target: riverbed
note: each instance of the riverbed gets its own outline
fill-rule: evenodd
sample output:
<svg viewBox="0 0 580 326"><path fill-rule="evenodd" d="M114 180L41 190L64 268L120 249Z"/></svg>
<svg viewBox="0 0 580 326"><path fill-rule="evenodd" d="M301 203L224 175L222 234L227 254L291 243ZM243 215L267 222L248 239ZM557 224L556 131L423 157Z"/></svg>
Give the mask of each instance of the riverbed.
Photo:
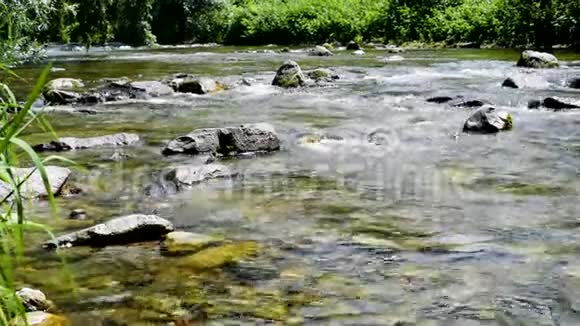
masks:
<svg viewBox="0 0 580 326"><path fill-rule="evenodd" d="M88 52L49 51L55 70L49 78L78 77L90 85L103 78L127 77L134 80L156 80L181 71L233 84L245 77L252 83L208 95L185 94L91 106L94 114L48 110L45 114L59 136L91 136L125 132L137 133L146 139L143 145L120 149L94 149L61 153L76 163L73 181L83 192L57 200L59 216L52 216L45 202L33 202L32 219L48 226L57 235L130 213L154 213L173 222L178 229L239 241L253 241L261 248L257 255L223 268L200 271L182 270L176 257L163 256L158 243L62 250L60 255L39 248L48 237L42 230L27 234L27 258L16 273L21 284L43 290L73 325L163 325L185 319L190 323L220 325L580 325L580 228L578 191L580 187L580 111L528 110L528 101L553 96L580 105L580 91L566 87L565 81L580 74L580 67L572 64L580 55L567 53L558 54L563 66L559 69L529 70L514 67L520 52L513 50L411 50L397 55L370 49L361 57L341 50L331 57L311 57L300 51L278 53L279 48L192 47L159 49L95 50ZM178 194L152 195L146 189L169 166L191 162L192 157L160 155L164 143L197 128L231 126L260 122L272 124L282 141L281 152L249 158L227 160L223 163L241 172L235 179L206 181ZM458 96L482 100L513 114L513 130L493 135L464 135L460 129L473 110L426 102L430 96ZM305 69L329 67L341 78L328 86L286 90L270 86L276 70L287 59L295 60ZM25 80L14 87L21 96L32 86L42 66L36 65L15 70ZM35 127L25 136L32 144L46 141L51 135ZM68 221L68 212L79 207L87 211L88 221ZM521 89L501 88L502 80L514 76L525 82ZM379 145L370 143L367 135L378 130L383 137ZM124 160L110 160L115 152L123 154Z"/></svg>

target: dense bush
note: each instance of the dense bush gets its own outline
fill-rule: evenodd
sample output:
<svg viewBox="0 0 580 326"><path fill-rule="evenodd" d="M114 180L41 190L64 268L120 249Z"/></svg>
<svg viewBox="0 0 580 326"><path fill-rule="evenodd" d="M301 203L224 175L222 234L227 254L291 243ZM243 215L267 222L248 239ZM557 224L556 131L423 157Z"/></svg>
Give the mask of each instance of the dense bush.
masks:
<svg viewBox="0 0 580 326"><path fill-rule="evenodd" d="M5 57L15 51L26 52L31 50L35 42L82 42L88 45L115 41L133 45L174 44L193 42L223 42L231 44L292 44L319 43L335 41L346 42L353 39L371 40L376 39L400 43L410 41L455 43L460 42L488 43L503 46L524 46L549 47L553 44L560 44L580 46L580 0L558 0L162 0L2 0L0 4L0 55Z"/></svg>

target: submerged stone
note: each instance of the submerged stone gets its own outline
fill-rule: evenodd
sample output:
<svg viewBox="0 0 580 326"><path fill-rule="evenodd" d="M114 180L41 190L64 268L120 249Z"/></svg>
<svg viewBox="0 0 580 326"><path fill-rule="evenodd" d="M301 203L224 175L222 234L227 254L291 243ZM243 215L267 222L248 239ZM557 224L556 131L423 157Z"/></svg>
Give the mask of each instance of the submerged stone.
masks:
<svg viewBox="0 0 580 326"><path fill-rule="evenodd" d="M445 104L454 107L465 107L469 108L480 107L486 104L484 101L471 99L466 99L462 96L448 97L450 96L439 96L435 97L429 98L426 101L430 103Z"/></svg>
<svg viewBox="0 0 580 326"><path fill-rule="evenodd" d="M24 319L21 317L17 318L10 323L10 325L15 326L25 326L23 325L32 326L70 326L69 321L63 317L56 315L48 313L38 311L36 312L29 312L24 315Z"/></svg>
<svg viewBox="0 0 580 326"><path fill-rule="evenodd" d="M496 133L500 131L511 129L513 124L511 115L507 112L497 111L492 107L486 107L478 110L469 117L465 123L463 128L463 132L474 133Z"/></svg>
<svg viewBox="0 0 580 326"><path fill-rule="evenodd" d="M272 85L281 87L286 88L295 88L300 87L305 85L305 77L299 65L294 61L288 60L278 69L275 77L273 81L272 80Z"/></svg>
<svg viewBox="0 0 580 326"><path fill-rule="evenodd" d="M307 76L311 79L312 79L318 82L322 81L327 82L332 82L335 80L340 79L340 77L334 73L329 69L323 68L319 68L314 70L307 72Z"/></svg>
<svg viewBox="0 0 580 326"><path fill-rule="evenodd" d="M135 81L128 84L133 88L146 94L151 97L156 97L172 95L175 92L170 87L158 81Z"/></svg>
<svg viewBox="0 0 580 326"><path fill-rule="evenodd" d="M24 181L21 187L21 195L25 198L46 198L48 194L40 172L35 168L13 168L12 171L16 180L20 182ZM60 195L63 191L66 184L71 174L71 170L67 168L55 166L45 166L45 169L50 187L49 188L53 195ZM0 181L0 199L12 196L12 187L4 182Z"/></svg>
<svg viewBox="0 0 580 326"><path fill-rule="evenodd" d="M68 234L60 236L53 240L49 240L43 244L44 248L51 249L62 247L66 248L74 246L93 246L100 247L110 245L126 244L145 241L160 240L166 234L174 230L173 224L167 220L154 215L149 215L135 214L126 216L115 218L101 224Z"/></svg>
<svg viewBox="0 0 580 326"><path fill-rule="evenodd" d="M184 257L179 263L180 266L197 270L201 270L219 268L257 255L259 250L259 246L256 242L248 241L242 242L224 244L217 247L213 247L205 249L188 257Z"/></svg>
<svg viewBox="0 0 580 326"><path fill-rule="evenodd" d="M179 231L175 231L170 233L165 236L165 240L162 244L162 250L167 253L172 254L194 253L206 248L219 242L213 237L201 234Z"/></svg>
<svg viewBox="0 0 580 326"><path fill-rule="evenodd" d="M209 179L224 178L228 178L236 175L236 173L230 170L227 166L215 163L196 166L182 166L174 168L165 175L164 179L175 184L175 185L178 190L183 187L190 186L204 181Z"/></svg>
<svg viewBox="0 0 580 326"><path fill-rule="evenodd" d="M174 140L170 141L162 151L163 155L185 154L194 155L205 153L217 153L228 156L256 152L270 152L279 150L280 146L280 141L270 125L260 125L258 126L248 126L217 128L201 129L196 130L189 134L179 137Z"/></svg>
<svg viewBox="0 0 580 326"><path fill-rule="evenodd" d="M517 67L538 68L555 68L559 66L558 59L553 55L548 53L528 50L522 52L520 58L517 63Z"/></svg>
<svg viewBox="0 0 580 326"><path fill-rule="evenodd" d="M103 147L118 147L135 145L141 141L140 136L136 134L126 133L84 138L68 137L60 138L51 142L34 146L35 151L39 152L48 151L65 151Z"/></svg>

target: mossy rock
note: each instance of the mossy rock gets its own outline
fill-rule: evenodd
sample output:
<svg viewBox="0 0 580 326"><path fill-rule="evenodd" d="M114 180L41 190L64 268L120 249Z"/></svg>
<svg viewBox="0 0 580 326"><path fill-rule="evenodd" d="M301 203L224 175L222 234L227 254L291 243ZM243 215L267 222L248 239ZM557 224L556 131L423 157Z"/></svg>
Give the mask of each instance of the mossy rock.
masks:
<svg viewBox="0 0 580 326"><path fill-rule="evenodd" d="M25 315L26 323L22 318L18 318L14 320L9 324L12 326L25 326L23 325L32 326L70 326L69 321L65 318L61 316L43 312L30 312Z"/></svg>
<svg viewBox="0 0 580 326"><path fill-rule="evenodd" d="M201 234L179 231L168 233L162 245L162 249L164 253L171 254L175 254L194 253L204 249L216 243L218 241L213 237Z"/></svg>
<svg viewBox="0 0 580 326"><path fill-rule="evenodd" d="M243 242L231 243L220 245L222 246L208 248L192 255L183 258L178 264L182 267L197 270L201 270L217 268L240 261L247 258L254 257L258 254L260 247L256 242L250 241L245 241Z"/></svg>

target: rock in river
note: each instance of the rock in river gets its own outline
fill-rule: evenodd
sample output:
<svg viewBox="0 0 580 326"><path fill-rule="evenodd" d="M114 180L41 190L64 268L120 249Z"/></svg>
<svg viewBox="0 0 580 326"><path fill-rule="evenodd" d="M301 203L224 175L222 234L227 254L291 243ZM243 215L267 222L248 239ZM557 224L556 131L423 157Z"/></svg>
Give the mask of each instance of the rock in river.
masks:
<svg viewBox="0 0 580 326"><path fill-rule="evenodd" d="M486 104L484 101L473 99L466 99L462 96L451 97L447 96L439 96L435 97L429 98L426 101L430 103L447 104L453 107L466 107L471 108L480 107Z"/></svg>
<svg viewBox="0 0 580 326"><path fill-rule="evenodd" d="M308 50L308 55L311 56L332 56L333 54L331 51L326 48L322 46L317 46Z"/></svg>
<svg viewBox="0 0 580 326"><path fill-rule="evenodd" d="M323 68L319 68L314 70L307 72L307 76L311 79L315 80L317 82L332 82L336 80L341 78L329 69Z"/></svg>
<svg viewBox="0 0 580 326"><path fill-rule="evenodd" d="M174 254L193 253L197 252L217 243L219 242L215 238L206 235L188 232L179 231L175 231L166 235L164 242L162 243L162 247L163 251L169 254Z"/></svg>
<svg viewBox="0 0 580 326"><path fill-rule="evenodd" d="M287 88L294 88L306 85L305 84L305 78L303 73L299 65L294 61L288 60L278 69L275 77L271 85Z"/></svg>
<svg viewBox="0 0 580 326"><path fill-rule="evenodd" d="M186 74L180 74L174 76L174 78L169 81L169 86L173 88L176 92L183 93L189 93L202 95L219 91L224 89L224 86L212 79L206 78L195 78L194 76Z"/></svg>
<svg viewBox="0 0 580 326"><path fill-rule="evenodd" d="M202 153L217 153L223 155L235 155L244 153L259 152L270 152L279 150L280 146L280 141L277 135L273 131L271 127L265 125L260 127L254 126L245 126L220 128L198 129L189 134L177 138L169 142L162 152L164 155L185 154L196 155Z"/></svg>
<svg viewBox="0 0 580 326"><path fill-rule="evenodd" d="M12 171L15 177L15 179L21 181L28 177L21 187L21 195L26 198L44 198L48 195L40 173L34 168L13 168ZM51 192L55 195L59 195L62 191L71 173L71 171L67 168L55 166L44 166L47 174ZM0 182L0 199L4 198L11 195L12 188L7 184L3 182Z"/></svg>
<svg viewBox="0 0 580 326"><path fill-rule="evenodd" d="M46 102L52 104L67 104L75 102L81 97L80 91L84 86L81 80L68 78L59 78L49 81L44 87L42 93L44 97Z"/></svg>
<svg viewBox="0 0 580 326"><path fill-rule="evenodd" d="M173 89L159 81L136 81L129 84L131 87L144 93L151 97L155 97L166 96L173 94Z"/></svg>
<svg viewBox="0 0 580 326"><path fill-rule="evenodd" d="M502 87L518 89L519 87L515 81L515 80L511 78L507 78L507 79L503 81L502 86Z"/></svg>
<svg viewBox="0 0 580 326"><path fill-rule="evenodd" d="M512 128L512 116L507 112L498 112L492 107L484 107L473 113L466 121L463 128L463 132L474 133L496 133L503 130L508 130Z"/></svg>
<svg viewBox="0 0 580 326"><path fill-rule="evenodd" d="M188 257L184 257L178 264L179 266L196 270L201 270L219 268L257 255L259 251L259 246L257 243L250 241L245 241L243 242L231 243L205 249Z"/></svg>
<svg viewBox="0 0 580 326"><path fill-rule="evenodd" d="M111 245L127 244L137 242L146 241L159 240L166 234L174 230L173 224L167 220L154 215L135 214L112 219L104 223L68 234L60 236L53 240L49 240L43 244L43 248L53 249L58 247L89 246L101 247Z"/></svg>
<svg viewBox="0 0 580 326"><path fill-rule="evenodd" d="M576 109L580 108L580 106L578 105L566 103L557 99L550 97L548 97L541 101L535 100L530 101L528 104L528 108L532 109L536 109L541 107L545 107L545 108L557 111L559 110Z"/></svg>
<svg viewBox="0 0 580 326"><path fill-rule="evenodd" d="M52 304L47 299L44 293L38 290L27 288L22 288L15 293L20 299L24 307L26 312L44 311L50 308Z"/></svg>
<svg viewBox="0 0 580 326"><path fill-rule="evenodd" d="M351 41L347 44L346 49L347 50L351 50L355 51L357 50L361 50L361 48L359 44L358 45L355 41Z"/></svg>
<svg viewBox="0 0 580 326"><path fill-rule="evenodd" d="M181 166L171 169L165 176L165 180L173 182L178 189L196 184L208 179L223 178L231 177L235 175L227 166L215 163L196 166Z"/></svg>
<svg viewBox="0 0 580 326"><path fill-rule="evenodd" d="M36 312L30 312L26 313L24 317L27 320L25 321L21 318L23 317L19 317L12 321L11 321L10 325L17 326L25 326L23 325L32 326L68 326L72 325L63 317L56 315L48 313L38 311Z"/></svg>
<svg viewBox="0 0 580 326"><path fill-rule="evenodd" d="M517 64L518 67L537 68L554 68L559 66L558 59L554 55L547 53L528 50L522 52L521 56Z"/></svg>
<svg viewBox="0 0 580 326"><path fill-rule="evenodd" d="M580 89L580 77L576 77L576 78L569 79L567 83L568 87L576 89Z"/></svg>
<svg viewBox="0 0 580 326"><path fill-rule="evenodd" d="M66 151L84 149L99 147L118 147L135 145L141 141L140 136L136 134L126 133L117 134L93 137L86 138L64 137L48 143L34 146L34 149L39 152L48 151Z"/></svg>

